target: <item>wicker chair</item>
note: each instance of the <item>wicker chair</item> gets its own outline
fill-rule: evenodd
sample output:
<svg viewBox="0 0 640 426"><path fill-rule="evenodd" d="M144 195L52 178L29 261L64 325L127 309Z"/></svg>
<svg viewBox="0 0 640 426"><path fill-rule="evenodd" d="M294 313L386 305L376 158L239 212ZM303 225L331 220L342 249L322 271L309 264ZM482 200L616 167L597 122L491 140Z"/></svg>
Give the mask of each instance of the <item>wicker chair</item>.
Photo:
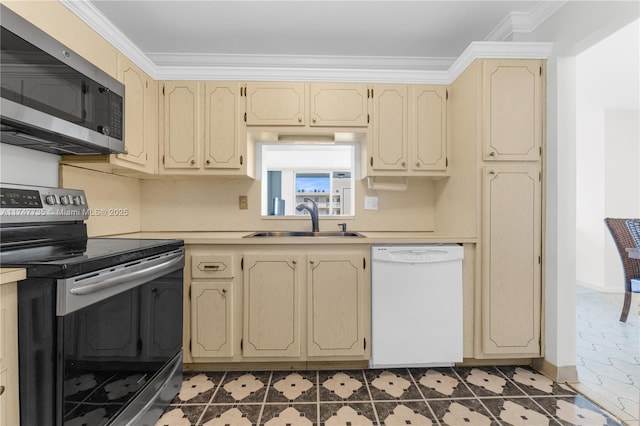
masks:
<svg viewBox="0 0 640 426"><path fill-rule="evenodd" d="M626 248L632 248L637 247L629 227L634 228L640 221L639 219L605 218L605 222L612 236L618 250L623 265L625 285L625 294L622 312L620 318L620 322L626 322L629 313L633 292L640 292L640 287L631 281L634 279L640 279L640 259L633 259L629 257ZM627 221L631 221L631 226L627 226Z"/></svg>

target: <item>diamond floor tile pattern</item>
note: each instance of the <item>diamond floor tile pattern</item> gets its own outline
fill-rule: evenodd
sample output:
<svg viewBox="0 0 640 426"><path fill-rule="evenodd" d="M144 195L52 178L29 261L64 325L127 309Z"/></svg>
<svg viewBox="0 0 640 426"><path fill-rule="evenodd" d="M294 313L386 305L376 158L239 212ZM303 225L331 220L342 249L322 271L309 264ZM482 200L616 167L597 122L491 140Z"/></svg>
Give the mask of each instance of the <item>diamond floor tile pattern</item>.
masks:
<svg viewBox="0 0 640 426"><path fill-rule="evenodd" d="M299 426L416 425L420 426L443 425L459 426L492 425L516 425L521 426L564 425L609 426L621 424L607 412L567 386L555 383L525 365L501 367L429 368L373 370L241 372L185 372L181 391L164 413L157 426L217 425L240 426L246 425Z"/></svg>

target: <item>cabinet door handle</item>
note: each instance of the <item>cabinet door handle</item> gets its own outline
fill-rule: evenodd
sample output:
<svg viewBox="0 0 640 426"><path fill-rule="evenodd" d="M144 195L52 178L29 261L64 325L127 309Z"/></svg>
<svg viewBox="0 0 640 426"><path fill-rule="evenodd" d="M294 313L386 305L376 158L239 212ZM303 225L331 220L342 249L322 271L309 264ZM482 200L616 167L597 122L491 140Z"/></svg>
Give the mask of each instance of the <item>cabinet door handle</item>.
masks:
<svg viewBox="0 0 640 426"><path fill-rule="evenodd" d="M493 170L489 170L488 174L489 173L490 175L494 175L497 173Z"/></svg>
<svg viewBox="0 0 640 426"><path fill-rule="evenodd" d="M406 167L406 162L403 161L401 164L402 167Z"/></svg>
<svg viewBox="0 0 640 426"><path fill-rule="evenodd" d="M0 385L0 395L2 395L5 391L5 387L4 385Z"/></svg>
<svg viewBox="0 0 640 426"><path fill-rule="evenodd" d="M124 150L124 154L126 157L129 153L127 149Z"/></svg>
<svg viewBox="0 0 640 426"><path fill-rule="evenodd" d="M240 164L242 167L243 163L243 155L241 155L240 158Z"/></svg>
<svg viewBox="0 0 640 426"><path fill-rule="evenodd" d="M195 160L191 160L190 163L191 165L195 165L196 161L195 163Z"/></svg>
<svg viewBox="0 0 640 426"><path fill-rule="evenodd" d="M315 261L311 260L308 262L312 265L316 264L315 263Z"/></svg>
<svg viewBox="0 0 640 426"><path fill-rule="evenodd" d="M296 259L295 261L294 259L292 262L293 265L296 265L297 263Z"/></svg>
<svg viewBox="0 0 640 426"><path fill-rule="evenodd" d="M416 164L416 167L420 167L420 162L416 162L415 166Z"/></svg>
<svg viewBox="0 0 640 426"><path fill-rule="evenodd" d="M373 168L373 161L374 161L372 156L371 158L370 156L370 164Z"/></svg>
<svg viewBox="0 0 640 426"><path fill-rule="evenodd" d="M227 289L222 289L223 296L224 295L228 294L227 293Z"/></svg>
<svg viewBox="0 0 640 426"><path fill-rule="evenodd" d="M315 116L312 120L313 123L316 123L316 119Z"/></svg>
<svg viewBox="0 0 640 426"><path fill-rule="evenodd" d="M301 123L302 121L302 117L298 117L298 122Z"/></svg>
<svg viewBox="0 0 640 426"><path fill-rule="evenodd" d="M206 160L206 164L209 165L211 164L211 161L210 160Z"/></svg>
<svg viewBox="0 0 640 426"><path fill-rule="evenodd" d="M220 267L220 265L204 265L204 269L207 270L218 270Z"/></svg>
<svg viewBox="0 0 640 426"><path fill-rule="evenodd" d="M489 154L489 156L493 157L497 154L493 151L491 151Z"/></svg>

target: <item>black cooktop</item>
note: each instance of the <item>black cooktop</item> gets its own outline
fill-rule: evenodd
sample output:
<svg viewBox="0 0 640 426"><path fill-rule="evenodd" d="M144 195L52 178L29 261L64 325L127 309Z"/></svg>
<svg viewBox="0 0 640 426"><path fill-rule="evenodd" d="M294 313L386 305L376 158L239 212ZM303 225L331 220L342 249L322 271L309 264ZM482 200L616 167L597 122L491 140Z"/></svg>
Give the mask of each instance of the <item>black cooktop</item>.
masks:
<svg viewBox="0 0 640 426"><path fill-rule="evenodd" d="M0 254L0 267L22 267L27 268L27 278L67 278L133 261L174 250L183 247L183 241L170 239L138 239L116 238L89 238L42 245L37 245L11 250L3 250Z"/></svg>

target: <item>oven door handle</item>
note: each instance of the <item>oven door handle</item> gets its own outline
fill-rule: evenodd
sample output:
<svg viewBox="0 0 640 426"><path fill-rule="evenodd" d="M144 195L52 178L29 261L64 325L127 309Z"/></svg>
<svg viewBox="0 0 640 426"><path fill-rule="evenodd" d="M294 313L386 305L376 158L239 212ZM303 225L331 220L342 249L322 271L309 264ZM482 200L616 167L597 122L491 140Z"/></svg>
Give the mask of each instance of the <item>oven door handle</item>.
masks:
<svg viewBox="0 0 640 426"><path fill-rule="evenodd" d="M87 279L79 286L68 290L71 294L79 296L90 294L112 287L131 282L133 280L138 280L149 281L164 275L169 272L184 261L184 253L181 252L168 260L158 264L149 266L144 268L107 278L99 275Z"/></svg>

